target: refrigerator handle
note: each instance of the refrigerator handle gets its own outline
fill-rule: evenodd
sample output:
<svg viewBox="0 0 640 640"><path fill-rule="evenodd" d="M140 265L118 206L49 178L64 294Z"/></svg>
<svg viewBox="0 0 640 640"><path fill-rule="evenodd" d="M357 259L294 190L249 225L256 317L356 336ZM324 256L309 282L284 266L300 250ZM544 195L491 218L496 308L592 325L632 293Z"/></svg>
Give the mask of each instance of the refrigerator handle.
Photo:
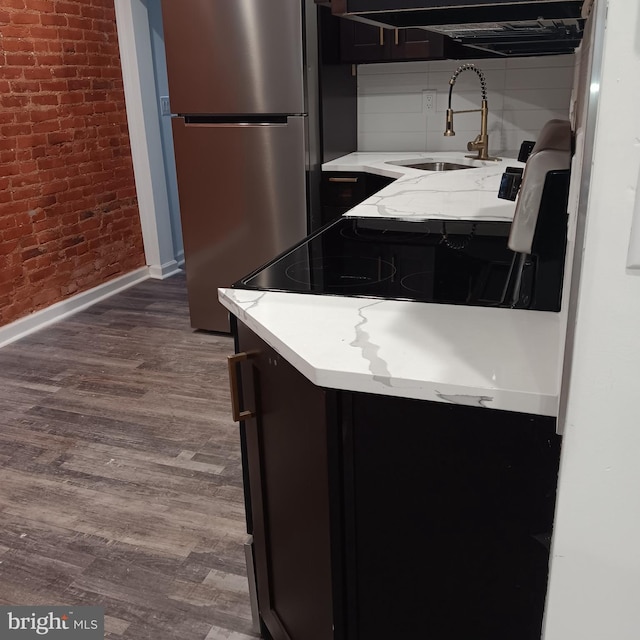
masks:
<svg viewBox="0 0 640 640"><path fill-rule="evenodd" d="M261 116L245 116L241 115L231 116L187 115L181 116L186 126L217 126L221 127L240 126L287 126L289 123L289 116L273 116L269 115Z"/></svg>

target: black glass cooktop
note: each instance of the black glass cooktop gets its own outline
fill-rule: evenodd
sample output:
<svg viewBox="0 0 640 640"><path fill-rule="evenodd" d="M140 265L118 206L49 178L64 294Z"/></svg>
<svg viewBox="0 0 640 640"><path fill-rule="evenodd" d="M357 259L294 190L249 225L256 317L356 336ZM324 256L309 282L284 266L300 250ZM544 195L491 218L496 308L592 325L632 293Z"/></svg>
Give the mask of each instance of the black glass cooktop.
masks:
<svg viewBox="0 0 640 640"><path fill-rule="evenodd" d="M356 296L487 306L502 305L514 255L507 245L510 223L437 220L412 221L381 218L357 218L345 217L327 225L266 265L234 284L235 288L331 295Z"/></svg>

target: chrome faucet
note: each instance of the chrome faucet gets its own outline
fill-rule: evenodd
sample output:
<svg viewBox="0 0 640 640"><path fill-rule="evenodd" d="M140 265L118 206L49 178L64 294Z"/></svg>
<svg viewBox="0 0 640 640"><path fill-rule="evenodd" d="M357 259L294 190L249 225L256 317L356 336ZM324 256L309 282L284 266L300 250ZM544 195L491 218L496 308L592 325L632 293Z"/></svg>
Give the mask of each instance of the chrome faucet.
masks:
<svg viewBox="0 0 640 640"><path fill-rule="evenodd" d="M480 134L472 141L468 142L467 147L467 151L477 151L477 155L469 155L465 157L481 160L500 161L500 158L490 156L488 150L488 134L487 132L488 110L486 84L486 80L483 72L473 64L469 63L460 66L454 73L449 82L449 91L448 108L446 114L446 129L444 136L454 136L455 132L453 128L453 114L460 113L481 112L481 127ZM453 87L459 75L463 72L469 70L474 71L478 76L480 80L482 97L481 109L477 109L456 111L452 110L452 95Z"/></svg>

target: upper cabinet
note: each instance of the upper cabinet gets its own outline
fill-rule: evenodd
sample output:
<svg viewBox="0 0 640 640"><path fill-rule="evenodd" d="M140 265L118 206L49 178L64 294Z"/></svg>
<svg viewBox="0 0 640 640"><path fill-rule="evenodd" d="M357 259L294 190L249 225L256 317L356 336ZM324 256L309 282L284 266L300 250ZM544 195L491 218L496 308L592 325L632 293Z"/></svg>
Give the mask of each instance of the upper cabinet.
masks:
<svg viewBox="0 0 640 640"><path fill-rule="evenodd" d="M381 37L372 30L382 28L389 33L391 40L401 42L403 35L415 34L415 30L442 36L442 57L464 57L464 49L472 51L467 57L482 57L482 53L503 56L514 56L564 54L573 52L581 41L585 18L582 14L583 0L544 1L524 0L323 0L322 4L330 6L333 14L360 22L362 31L358 36L362 39L365 31L372 42ZM405 55L399 59L434 59L439 55L423 55L423 51L417 46L418 55ZM447 41L455 43L460 48L447 52ZM392 44L378 44L386 50L392 50ZM389 52L383 60L394 59ZM416 47L409 47L409 51L416 52ZM372 28L367 33L365 27ZM353 61L371 61L361 59Z"/></svg>
<svg viewBox="0 0 640 640"><path fill-rule="evenodd" d="M340 22L340 58L342 62L353 63L371 63L416 60L434 60L469 57L466 53L467 49L446 36L419 28L396 28L392 29L376 26L358 21L345 19Z"/></svg>
<svg viewBox="0 0 640 640"><path fill-rule="evenodd" d="M444 36L416 28L404 29L390 29L371 25L353 20L343 20L340 26L340 48L342 61L356 63L393 61L404 60L417 60L440 59L444 58Z"/></svg>

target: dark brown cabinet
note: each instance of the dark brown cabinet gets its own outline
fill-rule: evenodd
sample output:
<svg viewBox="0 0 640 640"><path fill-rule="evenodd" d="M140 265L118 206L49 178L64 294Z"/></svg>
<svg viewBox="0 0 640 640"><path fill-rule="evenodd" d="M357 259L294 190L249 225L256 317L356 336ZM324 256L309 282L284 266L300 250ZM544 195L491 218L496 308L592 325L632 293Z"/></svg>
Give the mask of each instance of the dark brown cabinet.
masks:
<svg viewBox="0 0 640 640"><path fill-rule="evenodd" d="M362 172L323 172L321 179L321 223L325 224L337 218L367 198L393 182L393 178Z"/></svg>
<svg viewBox="0 0 640 640"><path fill-rule="evenodd" d="M257 590L262 625L274 640L326 640L332 637L333 620L329 496L326 424L328 420L325 391L311 384L277 353L243 325L238 322L236 336L239 350L249 355L241 364L242 399L243 409L254 414L243 421L246 442L245 475L249 497Z"/></svg>
<svg viewBox="0 0 640 640"><path fill-rule="evenodd" d="M352 558L353 583L350 589L358 616L350 622L358 640L382 640L386 638L426 638L506 640L540 640L544 606L560 442L550 418L461 406L363 394L350 394L349 424L345 426L345 485L346 523L347 557Z"/></svg>
<svg viewBox="0 0 640 640"><path fill-rule="evenodd" d="M388 41L385 40L385 29L367 24L349 20L342 20L340 27L340 57L342 61L357 63L379 61L387 57Z"/></svg>
<svg viewBox="0 0 640 640"><path fill-rule="evenodd" d="M332 14L356 22L363 21L361 27L345 27L346 32L355 31L355 39L363 45L365 40L373 44L376 28L397 33L392 37L396 45L403 45L403 33L416 35L421 29L446 34L443 41L444 57L455 59L507 56L570 54L579 46L584 31L583 0L542 1L538 0L401 0L324 0L319 3L331 8ZM438 59L438 54L431 46L426 58L423 47L408 47L405 59ZM346 47L347 55L352 55L354 62L390 61L386 54L379 59L371 59L372 50L363 49L367 58L357 59ZM353 36L347 32L347 40ZM384 44L380 38L380 50ZM367 27L371 29L370 33L365 32Z"/></svg>
<svg viewBox="0 0 640 640"><path fill-rule="evenodd" d="M393 42L390 47L390 51L392 60L442 59L445 55L445 48L446 38L439 34L416 28L393 29Z"/></svg>
<svg viewBox="0 0 640 640"><path fill-rule="evenodd" d="M361 63L382 62L416 60L431 60L442 59L448 56L450 47L447 37L418 28L394 29L378 27L358 21L343 19L340 26L340 42L341 58L342 62Z"/></svg>
<svg viewBox="0 0 640 640"><path fill-rule="evenodd" d="M388 640L392 638L425 638L513 640L540 640L560 449L553 418L487 409L317 388L242 323L236 322L237 349L249 355L241 366L242 408L255 414L245 420L249 501L252 517L259 606L264 637L274 640Z"/></svg>

